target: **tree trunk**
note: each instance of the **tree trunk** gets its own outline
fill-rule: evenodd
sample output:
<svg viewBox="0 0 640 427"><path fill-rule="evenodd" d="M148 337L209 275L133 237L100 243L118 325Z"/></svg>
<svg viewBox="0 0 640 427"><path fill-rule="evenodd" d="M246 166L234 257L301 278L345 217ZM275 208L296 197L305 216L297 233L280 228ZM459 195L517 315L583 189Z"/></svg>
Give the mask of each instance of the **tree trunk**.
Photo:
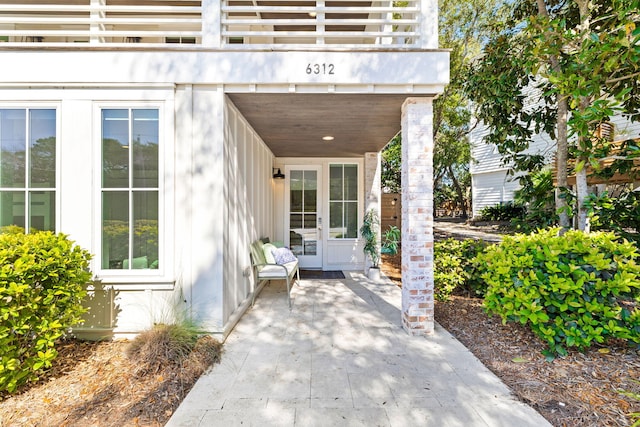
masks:
<svg viewBox="0 0 640 427"><path fill-rule="evenodd" d="M567 96L560 94L557 100L556 139L557 145L556 160L557 183L555 196L556 210L559 216L559 224L561 228L561 233L571 228L571 222L568 213L568 205L565 199L560 197L563 190L568 187L567 177L568 161L568 142L567 138L568 132L568 105ZM545 0L537 0L538 15L548 17L549 15L546 7ZM555 55L551 55L549 61L553 71L559 73L561 70L559 61Z"/></svg>
<svg viewBox="0 0 640 427"><path fill-rule="evenodd" d="M581 154L577 160L585 165L580 170L576 172L576 187L577 221L577 228L582 231L589 232L590 227L587 209L585 205L585 201L588 195L587 176L587 165L589 164L587 155ZM579 25L583 30L586 38L588 26L589 28L589 2L586 0L576 0L579 7L581 24ZM581 96L579 100L578 108L581 114L588 108L591 103L592 99L586 96ZM587 143L589 135L580 135L578 139L578 147L584 153L590 148Z"/></svg>
<svg viewBox="0 0 640 427"><path fill-rule="evenodd" d="M561 228L561 233L571 228L571 221L568 212L569 207L566 199L561 197L562 191L568 187L568 147L567 134L568 106L566 97L561 97L558 102L556 132L557 140L556 163L557 181L556 192L555 196L556 210L559 216L559 224Z"/></svg>
<svg viewBox="0 0 640 427"><path fill-rule="evenodd" d="M461 187L451 167L452 166L448 166L448 170L455 190L458 197L458 204L462 210L462 214L463 218L467 218L468 214L466 208L466 204L464 199L464 195Z"/></svg>
<svg viewBox="0 0 640 427"><path fill-rule="evenodd" d="M588 195L586 166L576 173L576 184L577 218L577 228L588 233L590 229L589 219L587 214L587 210L584 203Z"/></svg>

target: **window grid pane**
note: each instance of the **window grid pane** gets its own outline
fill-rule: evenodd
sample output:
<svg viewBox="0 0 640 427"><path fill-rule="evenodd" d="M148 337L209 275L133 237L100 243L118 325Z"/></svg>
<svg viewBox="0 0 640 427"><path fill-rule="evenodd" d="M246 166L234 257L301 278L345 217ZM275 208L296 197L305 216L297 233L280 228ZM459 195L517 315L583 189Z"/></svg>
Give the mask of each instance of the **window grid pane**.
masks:
<svg viewBox="0 0 640 427"><path fill-rule="evenodd" d="M123 269L128 261L130 256L129 251L129 195L127 191L114 191L110 192L103 192L102 201L102 213L103 217L102 230L102 269Z"/></svg>
<svg viewBox="0 0 640 427"><path fill-rule="evenodd" d="M4 109L0 111L0 153L1 159L0 186L4 188L25 188L26 156L26 110L10 109Z"/></svg>
<svg viewBox="0 0 640 427"><path fill-rule="evenodd" d="M29 218L30 228L46 231L55 231L55 191L31 191L29 194L30 217Z"/></svg>
<svg viewBox="0 0 640 427"><path fill-rule="evenodd" d="M159 252L159 109L102 109L102 193L103 241L102 268L118 270L158 269L160 265Z"/></svg>
<svg viewBox="0 0 640 427"><path fill-rule="evenodd" d="M330 201L329 218L330 229L329 232L329 238L339 239L342 238L357 238L358 192L358 178L357 165L353 164L334 164L330 166L330 192L329 197Z"/></svg>
<svg viewBox="0 0 640 427"><path fill-rule="evenodd" d="M56 211L55 195L56 181L56 109L32 109L0 109L0 188L0 226L14 225L24 228L27 233L32 229L55 231Z"/></svg>
<svg viewBox="0 0 640 427"><path fill-rule="evenodd" d="M55 188L56 138L55 110L47 109L49 110L30 110L29 127L29 159L30 167L29 180L31 188Z"/></svg>

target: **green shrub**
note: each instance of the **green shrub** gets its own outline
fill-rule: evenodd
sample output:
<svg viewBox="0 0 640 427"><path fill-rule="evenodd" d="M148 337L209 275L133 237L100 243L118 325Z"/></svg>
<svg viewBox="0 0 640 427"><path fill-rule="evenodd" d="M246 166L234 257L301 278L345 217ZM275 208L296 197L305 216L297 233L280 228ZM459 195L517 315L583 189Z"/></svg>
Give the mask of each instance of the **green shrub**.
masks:
<svg viewBox="0 0 640 427"><path fill-rule="evenodd" d="M557 225L558 221L558 215L555 210L555 187L553 183L553 176L551 168L546 168L541 170L524 175L518 178L519 183L521 187L514 193L514 204L526 207L526 211L524 215L511 219L511 224L513 228L519 232L529 233L541 228L545 228Z"/></svg>
<svg viewBox="0 0 640 427"><path fill-rule="evenodd" d="M0 392L13 392L22 384L37 379L37 372L49 367L57 355L54 343L68 331L70 327L78 323L84 310L81 303L86 293L86 283L92 278L88 269L89 253L76 246L63 234L54 234L50 232L35 232L28 235L11 227L0 234L0 327Z"/></svg>
<svg viewBox="0 0 640 427"><path fill-rule="evenodd" d="M640 294L640 268L635 261L638 256L635 246L627 241L617 241L614 233L594 233L588 234L578 231L570 231L559 237L557 228L526 235L507 236L500 245L488 248L480 258L487 265L483 277L488 286L485 301L486 310L502 317L503 321L517 321L528 326L549 345L546 356L565 355L570 346L583 351L594 343L603 343L610 338L619 338L640 344L640 310L637 305L637 299Z"/></svg>
<svg viewBox="0 0 640 427"><path fill-rule="evenodd" d="M484 221L511 221L511 220L524 217L526 213L526 209L524 206L515 204L511 201L506 203L500 204L493 206L487 206L482 209L480 213L480 219Z"/></svg>
<svg viewBox="0 0 640 427"><path fill-rule="evenodd" d="M486 242L479 240L456 240L451 238L434 243L434 298L441 301L446 301L454 291L465 292L474 295L483 295L485 291L484 283L480 278L481 265L478 261L477 256L487 246Z"/></svg>
<svg viewBox="0 0 640 427"><path fill-rule="evenodd" d="M617 197L612 197L606 192L598 196L593 194L588 197L585 204L589 209L591 217L591 230L601 230L612 231L628 240L633 240L637 245L640 244L640 192L627 190Z"/></svg>

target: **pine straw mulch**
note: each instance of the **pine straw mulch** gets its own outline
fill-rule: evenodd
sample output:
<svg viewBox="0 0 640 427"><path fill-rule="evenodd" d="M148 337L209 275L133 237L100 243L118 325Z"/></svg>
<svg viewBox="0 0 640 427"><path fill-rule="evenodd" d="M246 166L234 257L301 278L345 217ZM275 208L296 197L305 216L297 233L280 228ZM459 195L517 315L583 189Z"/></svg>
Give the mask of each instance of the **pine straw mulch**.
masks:
<svg viewBox="0 0 640 427"><path fill-rule="evenodd" d="M145 362L136 357L127 357L127 350L131 343L127 341L93 342L84 342L72 340L63 343L58 347L59 353L51 370L36 383L25 386L18 394L10 396L0 394L0 427L19 426L163 426L204 371L220 359L221 343L208 336L199 339L191 353L180 362L151 365L141 369Z"/></svg>
<svg viewBox="0 0 640 427"><path fill-rule="evenodd" d="M634 423L629 413L640 412L640 401L621 394L622 390L640 395L640 350L629 348L619 342L591 349L585 353L572 352L566 357L548 362L541 353L545 346L532 332L518 324L503 325L498 317L490 317L484 312L481 299L464 296L453 296L449 302L435 302L435 319L461 342L491 370L507 384L518 398L538 411L555 427L612 426L628 426ZM384 255L381 269L397 284L401 285L400 257Z"/></svg>

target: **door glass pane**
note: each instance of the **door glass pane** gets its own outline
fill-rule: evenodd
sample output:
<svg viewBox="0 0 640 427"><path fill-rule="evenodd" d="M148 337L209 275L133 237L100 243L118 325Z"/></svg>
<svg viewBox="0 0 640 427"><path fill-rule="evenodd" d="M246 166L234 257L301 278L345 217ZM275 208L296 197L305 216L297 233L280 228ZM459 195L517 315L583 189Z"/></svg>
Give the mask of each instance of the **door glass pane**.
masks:
<svg viewBox="0 0 640 427"><path fill-rule="evenodd" d="M0 226L14 225L25 228L25 193L22 191L2 191L0 194Z"/></svg>
<svg viewBox="0 0 640 427"><path fill-rule="evenodd" d="M314 231L314 233L309 233L309 236L305 239L304 244L304 254L307 255L316 255L317 253L317 235Z"/></svg>
<svg viewBox="0 0 640 427"><path fill-rule="evenodd" d="M158 245L158 191L138 191L133 193L133 213L134 217L133 250L133 254L132 269L152 268L156 270L159 266Z"/></svg>
<svg viewBox="0 0 640 427"><path fill-rule="evenodd" d="M303 200L305 212L317 212L317 171L304 171L304 181L303 185L304 189L304 200Z"/></svg>
<svg viewBox="0 0 640 427"><path fill-rule="evenodd" d="M5 187L25 187L26 143L26 110L1 109L0 114L0 186Z"/></svg>
<svg viewBox="0 0 640 427"><path fill-rule="evenodd" d="M55 110L51 109L45 109L39 110L30 110L30 118L29 122L30 132L29 138L30 150L30 186L38 188L55 188L56 136L55 138L56 126Z"/></svg>
<svg viewBox="0 0 640 427"><path fill-rule="evenodd" d="M357 165L344 165L344 188L345 200L355 201L358 197L357 174Z"/></svg>
<svg viewBox="0 0 640 427"><path fill-rule="evenodd" d="M330 200L342 200L343 196L342 173L342 165L330 165Z"/></svg>
<svg viewBox="0 0 640 427"><path fill-rule="evenodd" d="M290 212L302 212L303 210L302 206L303 202L302 192L303 190L303 171L292 171L290 181Z"/></svg>
<svg viewBox="0 0 640 427"><path fill-rule="evenodd" d="M290 228L295 229L302 228L302 221L303 215L301 214L290 214Z"/></svg>
<svg viewBox="0 0 640 427"><path fill-rule="evenodd" d="M127 109L104 109L102 112L102 137L103 177L102 181L105 188L129 188L129 113Z"/></svg>
<svg viewBox="0 0 640 427"><path fill-rule="evenodd" d="M33 229L48 231L55 231L55 191L32 191L29 193L30 201L30 222L29 227Z"/></svg>
<svg viewBox="0 0 640 427"><path fill-rule="evenodd" d="M128 268L129 254L129 193L126 191L118 191L116 192L103 192L102 201L103 220L102 227L102 240L103 244L102 253L102 268L107 269L119 269Z"/></svg>
<svg viewBox="0 0 640 427"><path fill-rule="evenodd" d="M315 214L305 214L304 217L304 228L316 228L317 220L317 215Z"/></svg>
<svg viewBox="0 0 640 427"><path fill-rule="evenodd" d="M316 255L317 251L317 237L318 233L317 226L317 171L299 171L292 170L290 174L290 221L289 225L290 231L290 247L294 254L299 255Z"/></svg>
<svg viewBox="0 0 640 427"><path fill-rule="evenodd" d="M290 250L296 255L302 255L303 253L303 236L293 230L290 230Z"/></svg>
<svg viewBox="0 0 640 427"><path fill-rule="evenodd" d="M158 185L158 148L159 136L158 113L158 109L138 109L132 111L133 119L132 135L133 175L133 186L139 188L156 188Z"/></svg>

